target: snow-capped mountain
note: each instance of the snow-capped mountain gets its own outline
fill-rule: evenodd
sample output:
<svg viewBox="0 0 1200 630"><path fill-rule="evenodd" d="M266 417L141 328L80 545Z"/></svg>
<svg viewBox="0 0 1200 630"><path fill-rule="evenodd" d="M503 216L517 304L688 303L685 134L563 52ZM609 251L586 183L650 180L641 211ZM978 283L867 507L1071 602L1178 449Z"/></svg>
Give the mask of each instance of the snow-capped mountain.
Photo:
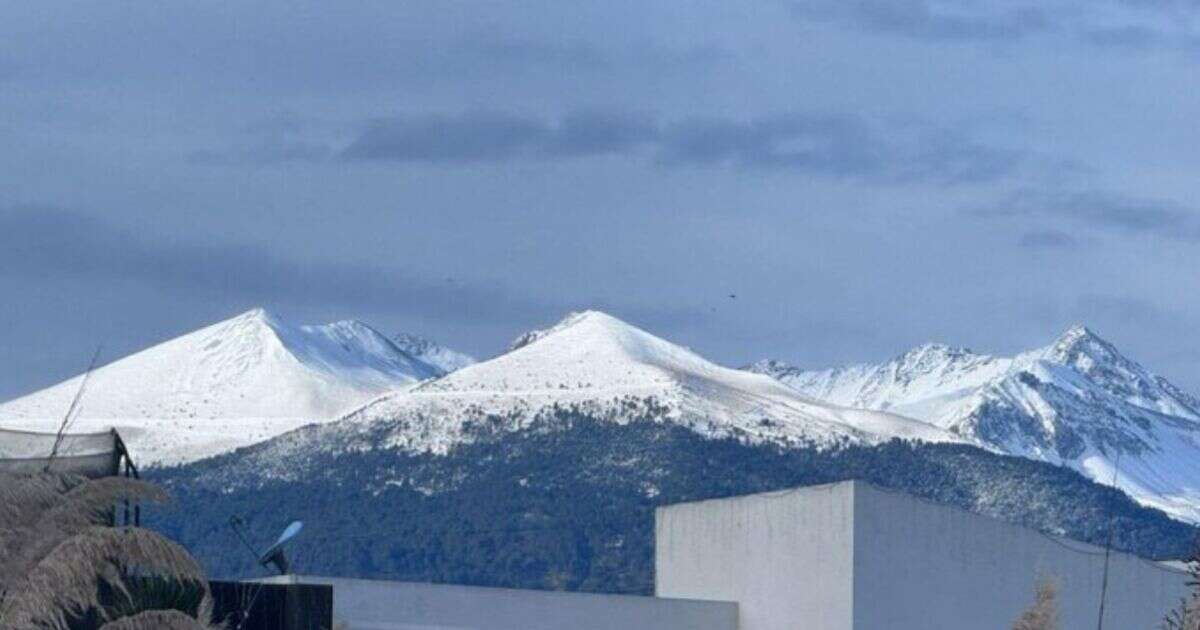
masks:
<svg viewBox="0 0 1200 630"><path fill-rule="evenodd" d="M162 526L190 547L218 575L240 574L253 567L214 532L225 526L230 514L244 515L270 531L301 511L335 547L313 559L316 572L439 581L461 574L491 586L653 592L653 509L659 505L855 478L1039 529L1157 557L1182 553L1191 542L1194 530L1062 467L995 454L968 444L974 439L886 412L850 409L813 401L769 376L720 367L691 352L600 312L571 315L554 327L522 336L505 355L376 399L336 422L307 426L242 450L159 473L184 507L203 506L196 514L168 515ZM924 439L881 443L895 436Z"/></svg>
<svg viewBox="0 0 1200 630"><path fill-rule="evenodd" d="M73 431L103 430L116 426L141 464L185 462L261 441L305 424L331 420L377 396L443 374L443 370L406 353L387 338L362 322L346 321L317 326L292 326L259 308L100 367L91 375ZM54 432L80 386L80 376L0 406L0 426Z"/></svg>
<svg viewBox="0 0 1200 630"><path fill-rule="evenodd" d="M474 357L445 347L437 343L419 336L407 333L398 333L391 338L392 342L407 354L439 369L444 373L450 373L477 362Z"/></svg>
<svg viewBox="0 0 1200 630"><path fill-rule="evenodd" d="M1193 522L1200 522L1200 401L1126 357L1111 344L1083 326L1073 327L1050 345L1011 357L993 357L942 345L924 345L884 363L814 371L801 370L777 361L758 362L750 369L773 376L805 395L832 403L866 409L885 410L921 420L998 451L1071 467L1098 482L1116 485L1141 502Z"/></svg>
<svg viewBox="0 0 1200 630"><path fill-rule="evenodd" d="M571 315L552 328L527 335L507 353L408 389L377 398L340 421L275 439L274 452L264 457L264 466L281 466L271 474L288 475L288 462L307 450L365 450L396 447L411 452L446 453L453 445L469 441L481 429L504 432L525 428L555 409L569 408L619 423L643 417L683 425L705 436L738 438L752 443L767 442L791 445L871 444L897 437L937 442L967 440L926 423L878 411L848 409L808 399L769 376L718 366L691 352L605 314L591 311Z"/></svg>

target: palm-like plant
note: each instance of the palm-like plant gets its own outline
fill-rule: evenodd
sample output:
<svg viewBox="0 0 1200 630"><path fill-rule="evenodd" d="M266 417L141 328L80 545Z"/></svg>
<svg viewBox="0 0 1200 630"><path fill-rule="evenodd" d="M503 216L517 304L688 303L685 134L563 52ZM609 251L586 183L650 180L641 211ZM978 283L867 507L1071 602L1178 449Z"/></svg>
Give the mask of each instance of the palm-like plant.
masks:
<svg viewBox="0 0 1200 630"><path fill-rule="evenodd" d="M100 627L121 630L144 628L216 628L210 623L212 603L202 569L182 547L151 531L135 527L108 527L114 506L121 501L164 502L168 498L165 492L151 484L118 476L92 480L73 475L52 473L26 474L0 473L0 628L71 630Z"/></svg>

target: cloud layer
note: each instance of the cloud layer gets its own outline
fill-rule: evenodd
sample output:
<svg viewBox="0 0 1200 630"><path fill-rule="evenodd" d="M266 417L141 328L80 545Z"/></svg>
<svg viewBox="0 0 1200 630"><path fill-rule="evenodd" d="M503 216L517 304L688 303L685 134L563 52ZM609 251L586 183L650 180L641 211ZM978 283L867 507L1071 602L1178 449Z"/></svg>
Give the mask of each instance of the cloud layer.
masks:
<svg viewBox="0 0 1200 630"><path fill-rule="evenodd" d="M399 270L333 262L303 262L282 258L258 245L181 241L167 242L153 240L86 215L47 207L0 208L0 274L58 279L79 278L102 285L116 280L141 282L159 289L203 293L224 299L248 300L259 303L352 305L365 311L390 311L428 318L463 319L527 317L545 312L550 306L495 286L474 286L448 280L416 277Z"/></svg>
<svg viewBox="0 0 1200 630"><path fill-rule="evenodd" d="M402 116L374 121L343 151L343 158L354 161L419 162L439 164L506 161L520 159L551 160L621 154L675 167L731 167L756 170L773 170L894 183L914 181L948 184L997 180L1013 173L1025 158L1020 151L988 144L962 130L925 123L879 121L849 115L801 113L796 112L739 120L724 118L691 118L664 123L645 115L614 111L570 113L553 122L534 117L483 111L453 115Z"/></svg>
<svg viewBox="0 0 1200 630"><path fill-rule="evenodd" d="M1158 48L1194 50L1200 45L1198 34L1191 26L1196 6L1186 0L1151 2L1140 0L1060 0L994 3L971 0L948 2L937 0L799 0L792 3L794 15L805 21L828 23L875 33L930 42L1016 43L1038 37L1063 38L1079 43L1102 47L1141 49Z"/></svg>
<svg viewBox="0 0 1200 630"><path fill-rule="evenodd" d="M1168 200L1137 197L1105 191L1079 191L1048 189L1027 189L1012 193L1000 202L987 207L974 209L971 213L984 217L1012 219L1027 223L1032 220L1048 220L1066 221L1071 229L1100 229L1127 235L1142 235L1187 241L1200 241L1200 212ZM1022 244L1048 246L1054 245L1061 246L1074 242L1074 237L1060 230L1029 233Z"/></svg>
<svg viewBox="0 0 1200 630"><path fill-rule="evenodd" d="M1004 353L1041 344L1073 321L1094 324L1147 363L1181 380L1200 384L1200 345L1179 328L1138 325L1131 315L1153 306L1172 322L1200 310L1200 298L1180 289L1179 270L1196 266L1200 111L1200 6L1193 0L786 0L782 2L425 3L264 0L252 3L7 3L0 35L0 295L15 296L0 312L0 355L21 358L0 366L0 399L77 371L79 349L98 339L127 351L259 303L298 321L363 316L382 328L429 334L466 351L486 356L514 334L583 306L604 307L728 364L777 355L811 367L877 359L937 339Z"/></svg>

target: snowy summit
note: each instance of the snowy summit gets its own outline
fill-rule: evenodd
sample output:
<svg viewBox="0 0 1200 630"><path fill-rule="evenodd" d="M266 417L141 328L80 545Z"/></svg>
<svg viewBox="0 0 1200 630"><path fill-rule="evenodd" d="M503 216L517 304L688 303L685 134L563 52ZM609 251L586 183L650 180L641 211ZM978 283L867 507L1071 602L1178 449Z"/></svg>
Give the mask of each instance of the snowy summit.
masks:
<svg viewBox="0 0 1200 630"><path fill-rule="evenodd" d="M1138 501L1193 522L1200 522L1200 401L1122 354L1115 346L1084 326L1073 326L1051 344L1011 357L995 357L941 345L924 345L881 364L808 371L777 361L763 361L750 368L773 376L806 395L840 405L889 411L928 422L997 451L1072 467L1097 482L1116 485Z"/></svg>
<svg viewBox="0 0 1200 630"><path fill-rule="evenodd" d="M410 355L368 325L352 320L317 326L292 326L260 308L158 345L94 370L88 384L73 431L97 431L117 427L139 461L145 463L172 463L193 460L258 442L308 423L328 421L374 397L443 374L443 370ZM81 376L0 406L0 426L54 432L79 388Z"/></svg>
<svg viewBox="0 0 1200 630"><path fill-rule="evenodd" d="M619 423L644 418L677 423L711 437L733 437L747 441L823 447L851 443L876 443L897 437L933 441L965 441L960 437L929 424L883 412L850 409L809 399L770 377L714 364L696 354L606 314L590 311L572 314L551 328L523 335L507 353L406 390L381 397L337 422L292 436L279 446L292 455L305 449L345 449L400 448L411 451L445 453L456 444L471 439L470 428L487 419L502 418L502 430L519 430L557 408L574 408Z"/></svg>

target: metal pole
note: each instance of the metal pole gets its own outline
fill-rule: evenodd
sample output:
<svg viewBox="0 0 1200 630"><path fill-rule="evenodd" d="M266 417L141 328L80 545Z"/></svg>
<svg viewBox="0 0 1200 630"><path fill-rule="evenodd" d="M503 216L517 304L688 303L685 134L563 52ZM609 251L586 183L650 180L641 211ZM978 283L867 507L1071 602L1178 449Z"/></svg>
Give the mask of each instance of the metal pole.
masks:
<svg viewBox="0 0 1200 630"><path fill-rule="evenodd" d="M1106 599L1109 577L1109 572L1112 544L1114 535L1115 521L1115 513L1110 513L1104 559L1102 583L1097 626L1097 630L1103 630ZM1118 451L1114 461L1114 469L1112 487L1116 489L1119 476L1119 471L1121 452Z"/></svg>

